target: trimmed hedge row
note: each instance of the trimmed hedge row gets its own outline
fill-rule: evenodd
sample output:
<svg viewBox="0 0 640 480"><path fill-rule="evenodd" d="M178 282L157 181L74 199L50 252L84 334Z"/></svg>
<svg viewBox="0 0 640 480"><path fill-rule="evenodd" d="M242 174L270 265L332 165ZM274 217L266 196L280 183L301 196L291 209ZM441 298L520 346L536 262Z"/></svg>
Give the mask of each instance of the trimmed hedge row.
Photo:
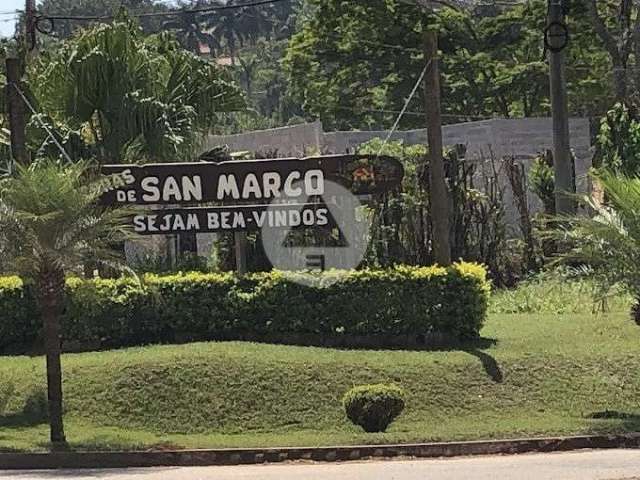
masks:
<svg viewBox="0 0 640 480"><path fill-rule="evenodd" d="M240 279L231 274L211 274L193 273L164 276L146 275L140 283L130 278L85 281L74 278L67 281L67 303L63 321L63 341L81 349L107 348L170 342L240 338L246 334L271 336L297 334L338 335L409 335L440 333L459 340L476 339L485 319L490 288L484 268L476 264L458 263L447 269L438 267L399 267L389 270L337 271L315 276L311 286L296 282L296 275L280 272L258 273ZM31 288L14 277L0 278L0 351L12 353L33 343L38 337L40 322Z"/></svg>

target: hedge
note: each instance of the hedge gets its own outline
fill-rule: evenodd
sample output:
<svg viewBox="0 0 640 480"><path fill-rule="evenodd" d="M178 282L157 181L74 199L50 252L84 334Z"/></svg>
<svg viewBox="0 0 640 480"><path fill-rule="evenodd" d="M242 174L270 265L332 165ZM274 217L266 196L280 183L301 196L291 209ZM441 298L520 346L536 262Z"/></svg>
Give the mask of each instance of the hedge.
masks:
<svg viewBox="0 0 640 480"><path fill-rule="evenodd" d="M259 273L240 278L230 274L187 273L168 276L146 275L139 282L131 278L84 280L74 278L67 280L66 306L63 321L63 340L66 349L97 349L171 342L243 338L248 334L255 338L306 334L326 336L400 335L425 335L436 332L458 340L477 338L486 316L489 288L485 269L477 264L458 263L448 268L432 267L399 267L388 270L336 271L315 276L312 285L298 283L294 274L279 272ZM16 353L29 347L38 339L40 324L32 290L15 277L0 278L0 352Z"/></svg>

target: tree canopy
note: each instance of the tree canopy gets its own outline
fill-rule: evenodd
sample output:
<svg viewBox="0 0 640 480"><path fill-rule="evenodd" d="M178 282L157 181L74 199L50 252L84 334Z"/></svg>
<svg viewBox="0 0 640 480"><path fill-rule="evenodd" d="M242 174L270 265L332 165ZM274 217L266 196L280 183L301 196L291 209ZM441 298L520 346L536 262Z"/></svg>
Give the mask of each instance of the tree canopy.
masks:
<svg viewBox="0 0 640 480"><path fill-rule="evenodd" d="M188 157L195 145L219 118L220 113L238 110L244 107L243 96L239 88L221 68L186 51L168 34L145 36L140 28L126 18L107 24L99 25L83 31L54 50L43 52L29 71L29 84L40 110L45 113L54 124L67 131L66 143L70 146L79 144L103 161L116 162L126 159L164 161Z"/></svg>
<svg viewBox="0 0 640 480"><path fill-rule="evenodd" d="M284 63L292 91L309 117L318 117L331 128L354 128L387 127L393 122L424 66L421 35L425 27L438 29L442 53L443 87L443 109L448 122L495 116L547 116L549 112L547 68L543 40L546 18L546 1L535 0L506 9L479 7L472 11L444 8L430 17L417 8L396 0L372 0L368 2L343 2L339 0L308 0L313 7L298 32L291 39ZM607 76L608 59L591 23L579 12L585 8L578 6L570 19L570 29L575 33L568 51L569 85L573 112L583 114L602 113L610 103L610 88L601 80ZM420 115L409 113L401 126L409 128L423 123ZM409 108L410 112L422 112L421 91Z"/></svg>

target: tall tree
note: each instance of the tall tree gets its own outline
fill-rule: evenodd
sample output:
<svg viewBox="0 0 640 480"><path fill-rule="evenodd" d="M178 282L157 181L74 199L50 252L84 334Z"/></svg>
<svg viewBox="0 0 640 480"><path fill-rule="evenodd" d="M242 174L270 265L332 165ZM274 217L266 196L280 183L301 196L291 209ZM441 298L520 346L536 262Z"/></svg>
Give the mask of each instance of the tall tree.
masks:
<svg viewBox="0 0 640 480"><path fill-rule="evenodd" d="M68 143L78 142L87 147L102 161L117 162L127 159L134 161L152 160L159 161L188 158L202 138L219 119L219 114L244 108L244 101L240 90L220 68L182 49L172 36L166 33L145 37L140 29L129 20L123 19L110 24L97 26L82 32L55 51L43 54L29 73L29 84L40 110L46 113L55 124L69 130Z"/></svg>
<svg viewBox="0 0 640 480"><path fill-rule="evenodd" d="M379 112L374 110L399 110L415 83L424 65L420 48L422 26L425 15L419 7L403 6L398 1L374 0L367 2L343 2L339 0L308 0L308 11L300 30L291 40L283 63L293 93L304 106L304 110L309 117L321 119L325 127L343 129L372 127L393 123L394 112ZM415 105L422 104L416 99Z"/></svg>
<svg viewBox="0 0 640 480"><path fill-rule="evenodd" d="M640 9L632 0L606 1L586 0L589 17L596 32L609 55L613 70L615 94L617 101L626 99L628 92L628 72L630 55L633 51L634 39L640 37ZM636 45L636 53L640 52L640 45Z"/></svg>
<svg viewBox="0 0 640 480"><path fill-rule="evenodd" d="M212 50L218 49L219 45L214 36L203 30L203 23L198 13L191 12L178 15L169 20L163 22L163 28L174 31L178 39L184 48L196 54L200 54L202 45L205 45Z"/></svg>
<svg viewBox="0 0 640 480"><path fill-rule="evenodd" d="M243 8L236 8L216 11L202 15L208 28L210 35L218 41L225 44L232 62L235 65L238 53L238 48L242 46L247 39L253 37L251 30L246 24L250 18L247 9ZM230 6L241 4L241 0L229 0L223 3L219 2L216 3ZM260 16L251 18L253 24L258 17Z"/></svg>
<svg viewBox="0 0 640 480"><path fill-rule="evenodd" d="M63 421L63 404L60 318L64 304L65 274L79 271L84 260L104 261L114 264L119 262L119 256L112 250L112 246L131 236L126 226L130 212L119 210L108 210L98 206L97 201L104 185L102 179L93 176L84 163L63 165L42 160L30 166L18 166L16 172L0 181L0 255L11 273L16 273L25 281L31 282L36 290L42 319L45 342L49 421L51 442L56 446L66 443Z"/></svg>
<svg viewBox="0 0 640 480"><path fill-rule="evenodd" d="M114 15L122 8L132 14L141 13L160 12L168 10L168 5L157 0L40 0L38 4L38 11L46 16L48 15L78 17L94 16L103 17ZM62 39L68 38L80 29L88 27L92 22L75 20L55 20L53 24L53 35ZM161 18L146 17L141 19L141 27L148 33L157 32L161 27Z"/></svg>
<svg viewBox="0 0 640 480"><path fill-rule="evenodd" d="M319 118L330 128L388 128L395 119L424 65L420 48L421 12L397 0L373 0L369 2L343 2L339 0L308 0L299 30L289 43L284 65L293 92L310 118ZM450 122L479 117L545 116L549 114L548 83L542 32L545 26L546 0L531 0L506 8L481 5L470 10L460 11L443 8L437 14L443 76L443 102L444 120ZM608 72L607 56L582 6L569 19L572 37L567 54L571 108L574 113L599 114L608 109L610 98L608 86L602 79ZM420 127L422 100L416 97L400 128Z"/></svg>

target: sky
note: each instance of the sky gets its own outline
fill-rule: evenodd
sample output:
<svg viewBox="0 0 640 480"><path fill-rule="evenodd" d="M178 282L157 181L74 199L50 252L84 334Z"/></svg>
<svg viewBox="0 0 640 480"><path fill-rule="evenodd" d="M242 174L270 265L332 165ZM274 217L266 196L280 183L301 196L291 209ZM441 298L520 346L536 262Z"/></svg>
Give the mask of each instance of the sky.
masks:
<svg viewBox="0 0 640 480"><path fill-rule="evenodd" d="M3 13L14 11L19 9L24 11L25 4L25 0L0 0L0 17L0 36L12 36L14 32L15 22L17 15L6 15Z"/></svg>
<svg viewBox="0 0 640 480"><path fill-rule="evenodd" d="M0 0L0 37L9 37L14 35L15 29L15 23L17 19L17 14L4 14L7 12L14 12L17 10L24 10L25 6L25 0ZM165 3L173 4L175 2L165 1ZM39 4L38 0L36 3Z"/></svg>

